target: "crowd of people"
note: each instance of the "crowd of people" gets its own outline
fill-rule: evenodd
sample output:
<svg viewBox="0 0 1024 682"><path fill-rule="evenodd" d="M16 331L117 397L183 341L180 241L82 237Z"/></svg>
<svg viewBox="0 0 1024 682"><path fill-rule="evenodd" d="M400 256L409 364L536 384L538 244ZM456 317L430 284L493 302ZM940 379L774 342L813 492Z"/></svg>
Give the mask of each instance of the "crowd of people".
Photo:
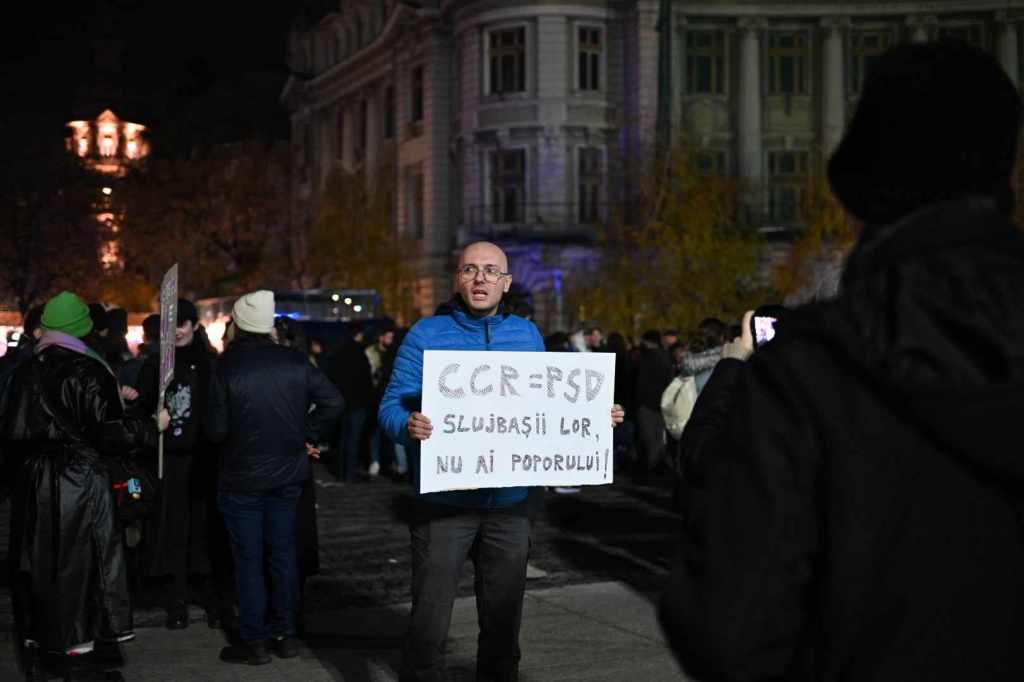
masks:
<svg viewBox="0 0 1024 682"><path fill-rule="evenodd" d="M835 297L790 310L773 341L755 349L750 312L735 326L710 317L690 332L649 330L634 342L593 322L543 338L534 323L503 306L514 276L505 252L490 241L470 244L460 252L450 301L406 331L387 324L367 325L333 348L276 316L272 291L254 291L236 300L222 355L212 350L191 301L177 302L174 378L163 392L159 378L159 316L148 317L138 357L124 344L125 316L63 291L26 315L21 344L0 363L1 494L12 498L10 567L18 646L28 678L120 679L121 644L133 638L132 607L153 587L163 598L169 629L189 627L188 601L204 605L208 624L238 633L220 660L256 666L295 655L304 577L316 571L316 518L311 460L324 457L342 486L388 474L416 483L420 444L431 437L434 422L421 409L424 351L614 352L616 372L611 419L618 465L640 475L670 476L677 486L681 549L659 609L666 636L683 669L700 680L1018 680L1024 678L1022 482L1014 428L1023 406L1024 238L1011 221L1022 103L1016 87L992 58L961 43L900 45L882 56L868 78L852 122L827 167L834 192L861 229ZM400 674L402 681L437 682L445 678L445 647L461 566L475 562L478 620L477 681L518 680L523 602L533 517L530 488L507 487L417 494L409 525L412 560L412 607ZM163 439L162 478L152 474Z"/></svg>

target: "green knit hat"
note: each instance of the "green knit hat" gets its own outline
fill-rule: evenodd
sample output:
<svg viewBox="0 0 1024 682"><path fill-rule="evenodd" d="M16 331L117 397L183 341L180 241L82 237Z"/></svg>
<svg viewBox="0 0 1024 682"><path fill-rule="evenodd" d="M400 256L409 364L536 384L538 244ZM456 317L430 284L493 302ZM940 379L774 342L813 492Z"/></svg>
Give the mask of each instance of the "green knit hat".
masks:
<svg viewBox="0 0 1024 682"><path fill-rule="evenodd" d="M49 300L45 306L41 321L41 326L44 331L59 331L77 338L85 337L93 328L93 323L88 306L74 293L64 291Z"/></svg>

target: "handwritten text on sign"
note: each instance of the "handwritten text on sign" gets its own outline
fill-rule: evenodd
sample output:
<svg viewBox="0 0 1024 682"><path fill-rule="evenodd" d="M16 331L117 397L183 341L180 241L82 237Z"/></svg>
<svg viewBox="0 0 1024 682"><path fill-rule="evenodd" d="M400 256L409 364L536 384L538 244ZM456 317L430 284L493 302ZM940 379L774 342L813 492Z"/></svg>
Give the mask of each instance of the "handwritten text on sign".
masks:
<svg viewBox="0 0 1024 682"><path fill-rule="evenodd" d="M517 486L558 486L608 484L613 480L611 411L614 383L614 355L602 353L568 353L427 351L424 356L422 411L433 422L432 436L421 445L420 492Z"/></svg>

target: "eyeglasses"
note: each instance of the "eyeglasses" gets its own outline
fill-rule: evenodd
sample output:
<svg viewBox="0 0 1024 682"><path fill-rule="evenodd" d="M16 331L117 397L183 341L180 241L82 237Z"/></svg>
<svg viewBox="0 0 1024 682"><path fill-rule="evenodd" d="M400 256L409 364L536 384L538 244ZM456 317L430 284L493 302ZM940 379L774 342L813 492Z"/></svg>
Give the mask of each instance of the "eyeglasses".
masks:
<svg viewBox="0 0 1024 682"><path fill-rule="evenodd" d="M491 265L485 265L482 269L473 264L466 264L457 269L457 273L461 280L466 282L475 280L478 274L482 272L484 281L491 284L495 284L503 277L508 276L509 273L501 271L497 266Z"/></svg>

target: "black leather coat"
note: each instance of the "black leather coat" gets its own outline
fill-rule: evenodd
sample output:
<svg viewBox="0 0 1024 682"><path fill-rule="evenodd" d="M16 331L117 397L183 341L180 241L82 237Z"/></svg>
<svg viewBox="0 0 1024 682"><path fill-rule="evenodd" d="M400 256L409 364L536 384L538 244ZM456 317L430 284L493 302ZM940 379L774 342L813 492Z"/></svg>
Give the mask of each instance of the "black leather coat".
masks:
<svg viewBox="0 0 1024 682"><path fill-rule="evenodd" d="M15 618L23 637L38 640L46 649L60 650L132 629L125 558L106 463L156 443L157 430L152 418L125 415L115 377L103 364L91 357L59 346L47 348L18 368L0 406L0 436L16 473L12 503L11 562L16 584Z"/></svg>
<svg viewBox="0 0 1024 682"><path fill-rule="evenodd" d="M259 492L307 480L313 475L305 444L326 442L336 428L345 403L340 392L321 371L312 365L306 356L292 349L277 345L268 338L246 336L232 343L219 362L211 383L207 434L213 442L224 444L221 456L219 489L233 492Z"/></svg>

